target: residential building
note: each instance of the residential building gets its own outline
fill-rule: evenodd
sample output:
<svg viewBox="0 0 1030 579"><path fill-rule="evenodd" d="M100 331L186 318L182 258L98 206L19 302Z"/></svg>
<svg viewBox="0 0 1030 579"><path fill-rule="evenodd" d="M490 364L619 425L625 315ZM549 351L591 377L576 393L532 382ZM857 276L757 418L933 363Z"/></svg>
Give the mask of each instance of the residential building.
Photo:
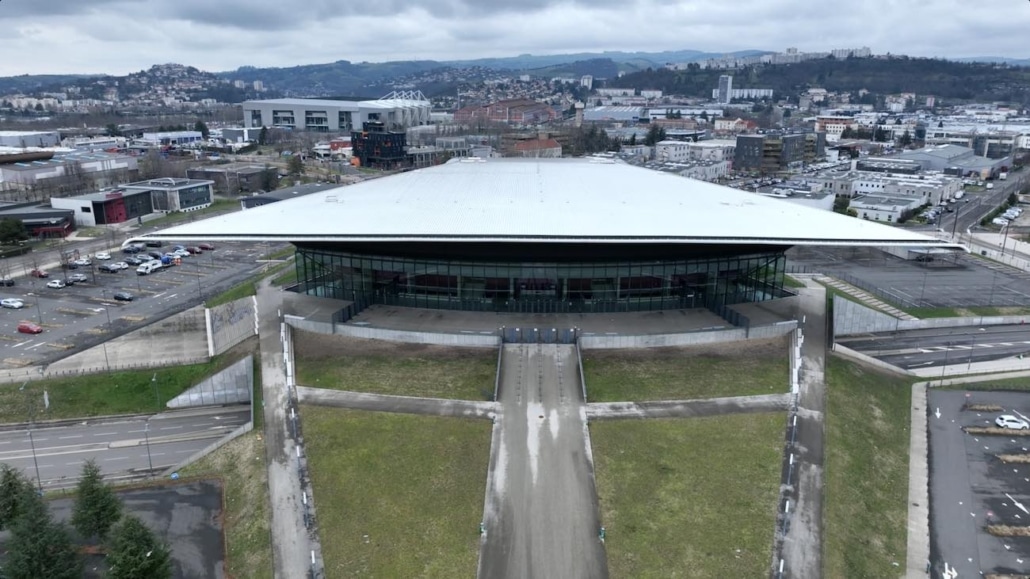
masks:
<svg viewBox="0 0 1030 579"><path fill-rule="evenodd" d="M395 169L405 167L411 164L406 151L407 144L406 133L389 131L383 122L365 122L361 132L353 132L351 136L352 150L352 162L359 166L382 169Z"/></svg>
<svg viewBox="0 0 1030 579"><path fill-rule="evenodd" d="M821 115L816 118L816 130L821 131L826 133L826 140L830 142L838 142L843 132L848 129L853 129L855 126L855 118L851 116Z"/></svg>
<svg viewBox="0 0 1030 579"><path fill-rule="evenodd" d="M736 89L731 89L729 96L731 102L734 99L752 100L769 99L773 98L774 94L774 90L765 88L738 88ZM717 88L712 91L712 98L718 102L723 103L724 101L720 100L721 89Z"/></svg>
<svg viewBox="0 0 1030 579"><path fill-rule="evenodd" d="M658 162L682 162L690 159L690 150L688 142L672 140L664 140L655 144L655 157Z"/></svg>
<svg viewBox="0 0 1030 579"><path fill-rule="evenodd" d="M793 134L773 134L737 135L733 166L736 171L757 172L763 174L773 174L804 163L806 152L806 135L802 133ZM814 143L811 149L815 150Z"/></svg>
<svg viewBox="0 0 1030 579"><path fill-rule="evenodd" d="M722 104L729 104L732 99L732 90L733 79L732 75L720 75L718 82L716 101Z"/></svg>

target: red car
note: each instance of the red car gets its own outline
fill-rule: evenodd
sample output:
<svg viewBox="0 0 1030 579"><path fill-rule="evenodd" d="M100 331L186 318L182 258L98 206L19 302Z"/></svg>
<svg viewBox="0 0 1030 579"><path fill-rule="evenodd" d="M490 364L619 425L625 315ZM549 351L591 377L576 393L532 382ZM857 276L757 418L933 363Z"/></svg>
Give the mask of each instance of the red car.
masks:
<svg viewBox="0 0 1030 579"><path fill-rule="evenodd" d="M17 327L17 331L21 333L32 334L38 334L43 332L43 328L37 324L30 322L20 322Z"/></svg>
<svg viewBox="0 0 1030 579"><path fill-rule="evenodd" d="M216 248L213 244L209 243L201 243L196 247L198 247L202 250L207 251L212 251Z"/></svg>
<svg viewBox="0 0 1030 579"><path fill-rule="evenodd" d="M31 277L44 278L49 277L49 273L44 270L38 269L33 269L30 273Z"/></svg>

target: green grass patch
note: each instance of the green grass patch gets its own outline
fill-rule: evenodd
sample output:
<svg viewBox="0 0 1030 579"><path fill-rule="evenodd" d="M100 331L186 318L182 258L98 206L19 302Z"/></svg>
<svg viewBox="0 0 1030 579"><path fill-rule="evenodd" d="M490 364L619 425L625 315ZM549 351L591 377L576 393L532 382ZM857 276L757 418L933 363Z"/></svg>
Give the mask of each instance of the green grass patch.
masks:
<svg viewBox="0 0 1030 579"><path fill-rule="evenodd" d="M243 282L205 301L205 307L209 308L213 308L239 299L256 295L256 281L261 278L258 275L257 278L253 277L249 278Z"/></svg>
<svg viewBox="0 0 1030 579"><path fill-rule="evenodd" d="M961 317L961 314L955 308L943 307L922 307L918 308L898 308L907 313L920 319L933 318L940 318Z"/></svg>
<svg viewBox="0 0 1030 579"><path fill-rule="evenodd" d="M591 440L611 577L764 577L769 575L782 461L786 412L688 419L652 419L636 421L601 421L590 423Z"/></svg>
<svg viewBox="0 0 1030 579"><path fill-rule="evenodd" d="M223 484L224 502L223 520L227 553L226 570L229 577L273 579L269 500L264 445L259 431L252 431L223 446L199 461L180 471L181 477L220 478Z"/></svg>
<svg viewBox="0 0 1030 579"><path fill-rule="evenodd" d="M588 400L594 402L669 400L784 393L789 390L789 361L786 341L781 338L735 344L720 344L716 346L627 350L587 350L582 353Z"/></svg>
<svg viewBox="0 0 1030 579"><path fill-rule="evenodd" d="M826 375L827 394L824 503L824 577L897 577L900 573L894 563L904 567L906 559L911 380L880 373L832 356L827 358Z"/></svg>
<svg viewBox="0 0 1030 579"><path fill-rule="evenodd" d="M273 279L271 284L283 287L292 285L297 283L299 278L296 267L290 267L290 268Z"/></svg>
<svg viewBox="0 0 1030 579"><path fill-rule="evenodd" d="M144 226L149 227L166 227L177 224L204 218L217 213L224 213L242 209L238 201L223 199L214 199L212 203L209 207L191 212L183 212L171 213L158 218L144 221Z"/></svg>
<svg viewBox="0 0 1030 579"><path fill-rule="evenodd" d="M323 555L327 577L475 577L479 539L492 425L490 421L366 412L304 406L301 412Z"/></svg>
<svg viewBox="0 0 1030 579"><path fill-rule="evenodd" d="M804 283L788 275L784 275L783 281L783 285L787 287L794 288L803 288L807 286Z"/></svg>
<svg viewBox="0 0 1030 579"><path fill-rule="evenodd" d="M167 402L187 389L238 360L238 356L231 359L224 355L213 358L208 363L96 374L87 374L66 378L52 378L28 382L22 391L18 383L0 385L0 423L21 422L28 420L29 413L34 414L36 420L60 419L125 414L149 413L163 411ZM44 389L48 395L50 407L44 411L43 396Z"/></svg>
<svg viewBox="0 0 1030 579"><path fill-rule="evenodd" d="M295 331L294 336L297 382L305 386L383 394L471 400L492 400L496 374L497 351L491 348L455 348L354 339Z"/></svg>
<svg viewBox="0 0 1030 579"><path fill-rule="evenodd" d="M1006 307L970 307L964 309L974 316L1013 316L1030 315L1030 308L1026 307Z"/></svg>

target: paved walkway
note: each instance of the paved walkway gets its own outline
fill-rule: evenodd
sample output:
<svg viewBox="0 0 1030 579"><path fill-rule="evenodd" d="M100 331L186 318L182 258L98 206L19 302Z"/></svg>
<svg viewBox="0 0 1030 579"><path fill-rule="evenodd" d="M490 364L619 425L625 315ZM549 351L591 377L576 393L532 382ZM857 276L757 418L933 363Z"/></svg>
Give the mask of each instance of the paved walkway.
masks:
<svg viewBox="0 0 1030 579"><path fill-rule="evenodd" d="M311 553L318 545L317 534L305 528L302 488L299 475L297 447L288 430L289 402L279 312L281 297L279 289L270 287L266 281L259 286L257 296L259 323L264 429L270 503L274 577L281 579L307 578L311 565Z"/></svg>
<svg viewBox="0 0 1030 579"><path fill-rule="evenodd" d="M923 579L927 577L926 568L930 556L929 533L929 497L927 424L928 420L927 397L927 383L923 382L912 385L910 423L910 444L907 543L906 579Z"/></svg>
<svg viewBox="0 0 1030 579"><path fill-rule="evenodd" d="M493 419L501 406L494 402L487 402L385 395L298 386L297 391L300 402L306 404L356 409L361 410L471 418Z"/></svg>
<svg viewBox="0 0 1030 579"><path fill-rule="evenodd" d="M605 549L599 537L600 524L591 453L574 346L549 344L505 344L499 399L503 408L494 428L484 513L485 532L481 540L478 578L566 579L579 578L602 579L608 576Z"/></svg>
<svg viewBox="0 0 1030 579"><path fill-rule="evenodd" d="M913 321L919 319L894 307L864 291L851 285L834 278L823 275L817 275L814 279L820 283L847 294L861 303L871 308L888 314L899 319Z"/></svg>
<svg viewBox="0 0 1030 579"><path fill-rule="evenodd" d="M786 411L789 407L791 395L787 393L779 394L688 400L638 402L592 403L586 404L586 415L589 420L657 418L684 418L732 414Z"/></svg>
<svg viewBox="0 0 1030 579"><path fill-rule="evenodd" d="M822 576L822 536L824 441L824 418L826 402L826 392L824 376L826 348L825 288L809 286L799 290L800 310L803 317L804 342L801 347L802 371L800 378L797 417L797 504L783 543L783 557L786 562L784 577L806 579Z"/></svg>

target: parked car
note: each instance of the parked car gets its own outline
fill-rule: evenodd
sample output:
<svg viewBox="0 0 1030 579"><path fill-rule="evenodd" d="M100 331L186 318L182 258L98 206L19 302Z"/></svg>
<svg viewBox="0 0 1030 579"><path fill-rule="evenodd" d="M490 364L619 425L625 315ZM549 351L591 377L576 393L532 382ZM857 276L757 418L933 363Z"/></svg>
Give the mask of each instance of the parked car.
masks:
<svg viewBox="0 0 1030 579"><path fill-rule="evenodd" d="M92 261L88 258L80 258L70 262L77 266L87 267L92 265Z"/></svg>
<svg viewBox="0 0 1030 579"><path fill-rule="evenodd" d="M38 278L45 278L49 277L49 273L44 270L36 268L30 271L30 276Z"/></svg>
<svg viewBox="0 0 1030 579"><path fill-rule="evenodd" d="M94 255L94 259L101 260L109 260L112 258L109 252L99 252Z"/></svg>
<svg viewBox="0 0 1030 579"><path fill-rule="evenodd" d="M134 297L131 293L120 291L113 294L114 299L118 301L133 301Z"/></svg>
<svg viewBox="0 0 1030 579"><path fill-rule="evenodd" d="M123 261L119 261L111 264L111 265L119 270L129 269L129 265L127 262Z"/></svg>
<svg viewBox="0 0 1030 579"><path fill-rule="evenodd" d="M215 250L215 246L213 244L209 243L201 243L196 246L205 251L211 251Z"/></svg>
<svg viewBox="0 0 1030 579"><path fill-rule="evenodd" d="M0 279L0 286L6 287L10 287L15 285L15 280L9 276L5 276Z"/></svg>
<svg viewBox="0 0 1030 579"><path fill-rule="evenodd" d="M148 247L162 247L165 243L161 240L151 239L145 241L145 246Z"/></svg>
<svg viewBox="0 0 1030 579"><path fill-rule="evenodd" d="M1030 423L1013 415L1002 415L996 418L995 423L999 428L1021 430L1025 430L1030 429Z"/></svg>
<svg viewBox="0 0 1030 579"><path fill-rule="evenodd" d="M147 253L151 258L156 259L160 259L164 255L160 252L156 251L151 251Z"/></svg>
<svg viewBox="0 0 1030 579"><path fill-rule="evenodd" d="M20 309L24 307L24 303L22 300L14 298L8 298L6 299L0 300L0 307L12 309Z"/></svg>
<svg viewBox="0 0 1030 579"><path fill-rule="evenodd" d="M34 334L38 334L43 332L43 328L37 324L30 322L20 322L17 327L17 331L21 333Z"/></svg>
<svg viewBox="0 0 1030 579"><path fill-rule="evenodd" d="M87 275L79 273L75 273L77 274L72 274L67 277L66 284L72 285L78 283L85 283L89 281L89 277Z"/></svg>
<svg viewBox="0 0 1030 579"><path fill-rule="evenodd" d="M127 258L126 257L123 263L127 264L131 266L137 266L144 262L140 257L135 256L131 256Z"/></svg>
<svg viewBox="0 0 1030 579"><path fill-rule="evenodd" d="M186 248L187 252L193 255L198 255L203 253L203 250L198 246L191 246Z"/></svg>
<svg viewBox="0 0 1030 579"><path fill-rule="evenodd" d="M130 254L135 254L140 252L144 250L145 246L142 244L135 243L137 244L131 244L127 246L122 249L123 253Z"/></svg>
<svg viewBox="0 0 1030 579"><path fill-rule="evenodd" d="M62 263L62 268L68 270L74 270L78 269L79 266L80 265L72 261Z"/></svg>
<svg viewBox="0 0 1030 579"><path fill-rule="evenodd" d="M53 289L61 289L67 286L64 281L56 279L46 283L46 287Z"/></svg>
<svg viewBox="0 0 1030 579"><path fill-rule="evenodd" d="M170 255L173 255L182 258L187 257L191 255L190 252L185 249L182 249L178 250L172 251Z"/></svg>

